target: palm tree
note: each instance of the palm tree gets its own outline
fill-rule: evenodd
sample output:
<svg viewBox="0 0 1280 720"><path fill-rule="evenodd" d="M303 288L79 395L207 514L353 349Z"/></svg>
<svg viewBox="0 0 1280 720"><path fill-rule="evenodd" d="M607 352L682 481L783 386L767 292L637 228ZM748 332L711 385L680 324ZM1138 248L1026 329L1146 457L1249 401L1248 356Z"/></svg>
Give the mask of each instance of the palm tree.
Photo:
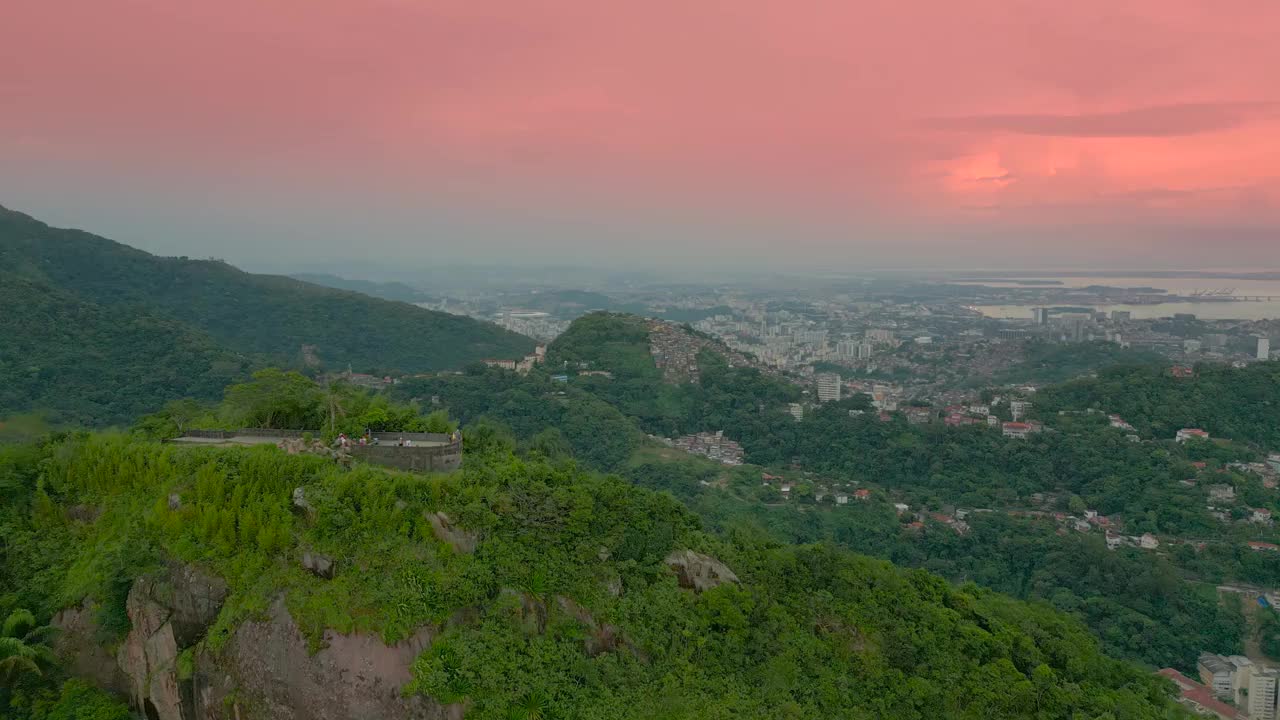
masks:
<svg viewBox="0 0 1280 720"><path fill-rule="evenodd" d="M552 700L548 694L539 690L534 690L521 697L514 703L508 707L507 717L511 720L550 720L554 709Z"/></svg>
<svg viewBox="0 0 1280 720"><path fill-rule="evenodd" d="M23 674L43 675L43 670L56 662L52 649L45 642L55 629L49 626L39 626L32 613L23 608L12 612L5 620L0 630L0 682L8 685Z"/></svg>
<svg viewBox="0 0 1280 720"><path fill-rule="evenodd" d="M336 420L339 415L345 418L347 413L343 403L350 396L350 386L343 382L331 380L326 383L323 391L327 411L329 418L329 434L333 436L336 432Z"/></svg>

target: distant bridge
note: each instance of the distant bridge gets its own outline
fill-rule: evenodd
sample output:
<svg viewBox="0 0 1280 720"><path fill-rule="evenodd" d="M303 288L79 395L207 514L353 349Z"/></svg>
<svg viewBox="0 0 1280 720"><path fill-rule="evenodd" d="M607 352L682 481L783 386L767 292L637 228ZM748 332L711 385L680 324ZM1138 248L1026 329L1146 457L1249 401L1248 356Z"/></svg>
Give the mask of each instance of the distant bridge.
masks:
<svg viewBox="0 0 1280 720"><path fill-rule="evenodd" d="M1257 302L1267 302L1280 301L1280 295L1236 295L1232 290L1226 291L1197 291L1185 296L1167 296L1168 301L1176 301L1182 299L1189 301L1234 301Z"/></svg>

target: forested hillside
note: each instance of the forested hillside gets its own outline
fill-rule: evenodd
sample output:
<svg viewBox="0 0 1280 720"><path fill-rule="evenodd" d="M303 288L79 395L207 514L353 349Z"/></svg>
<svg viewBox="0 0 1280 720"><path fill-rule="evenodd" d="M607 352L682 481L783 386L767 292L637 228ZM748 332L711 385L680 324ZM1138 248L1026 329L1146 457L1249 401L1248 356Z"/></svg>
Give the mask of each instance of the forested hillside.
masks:
<svg viewBox="0 0 1280 720"><path fill-rule="evenodd" d="M516 358L532 350L534 343L530 339L469 318L426 310L406 304L319 286L286 277L249 274L220 261L158 257L85 232L52 228L20 213L0 208L0 268L94 304L125 319L142 307L155 316L181 323L210 336L230 352L264 357L275 364L300 364L302 345L313 345L320 361L333 369L350 365L359 371L391 371L418 372L459 367L486 357Z"/></svg>
<svg viewBox="0 0 1280 720"><path fill-rule="evenodd" d="M1169 364L1167 359L1156 351L1125 348L1116 343L1099 341L1076 343L1061 343L1036 340L1023 343L1026 358L997 374L990 380L996 384L1012 384L1033 382L1038 384L1059 383L1107 367L1118 365L1146 365L1163 368Z"/></svg>
<svg viewBox="0 0 1280 720"><path fill-rule="evenodd" d="M1264 362L1239 368L1207 363L1196 365L1193 377L1175 377L1159 366L1121 366L1100 371L1096 378L1083 379L1046 389L1037 396L1037 402L1046 413L1064 409L1094 408L1119 414L1141 431L1171 439L1178 429L1192 427L1204 428L1213 436L1249 443L1273 450L1280 450L1280 362Z"/></svg>
<svg viewBox="0 0 1280 720"><path fill-rule="evenodd" d="M1157 666L1173 665L1190 671L1201 651L1238 652L1244 619L1220 605L1213 586L1234 581L1270 586L1280 581L1274 557L1250 549L1248 542L1277 542L1274 529L1246 521L1254 507L1280 513L1280 494L1232 463L1259 460L1259 453L1245 445L1180 444L1138 422L1142 442L1133 442L1101 413L1057 416L1057 409L1105 408L1105 402L1064 397L1076 384L1042 389L1033 406L1054 430L1015 441L985 427L948 428L939 421L918 426L893 413L882 420L861 396L811 409L799 423L783 409L799 390L783 380L727 365L710 350L697 358L701 374L696 382L670 383L653 364L645 322L630 316L599 314L582 318L550 348L551 358L570 362L568 383L558 384L495 371L403 389L453 407L465 386L470 417L486 416L512 427L518 437L530 438L520 419L540 406L538 398L561 391L576 395L578 403L604 402L647 431L661 435L720 429L741 443L752 466L733 470L676 452L664 452L664 462L654 462L649 449L636 444L630 463L595 463L597 456L580 457L647 487L675 492L715 527L764 529L767 536L787 541L829 541L908 565L928 568L956 581L973 581L1020 597L1044 600L1083 619L1113 653ZM1219 387L1244 395L1239 403L1217 402L1214 411L1226 423L1276 426L1280 419L1253 385L1268 366L1222 370ZM1063 534L1057 518L1089 509L1131 534L1151 533L1165 541L1158 553L1107 550L1102 531ZM963 533L929 519L934 512L983 507ZM873 503L832 507L833 488L871 488ZM761 473L784 474L793 486L789 499L781 497L776 484L761 483ZM1142 372L1146 389L1165 386L1168 371L1158 366ZM529 411L489 398L526 397ZM1236 499L1214 501L1209 491L1228 486ZM574 376L578 364L613 374ZM590 446L590 427L581 427L577 446ZM910 514L894 514L890 500L908 505ZM916 516L928 519L923 527L912 526ZM1219 374L1201 371L1202 381Z"/></svg>
<svg viewBox="0 0 1280 720"><path fill-rule="evenodd" d="M312 273L296 273L290 276L304 282L331 288L356 292L373 297L396 301L412 303L428 301L429 296L422 291L401 282L379 282L346 278L330 274Z"/></svg>
<svg viewBox="0 0 1280 720"><path fill-rule="evenodd" d="M574 379L574 385L609 402L651 434L670 436L711 429L733 428L734 438L765 438L775 426L785 426L792 421L785 404L801 399L800 388L753 367L731 366L725 357L731 352L718 342L710 341L693 357L698 369L697 382L667 381L651 355L648 321L633 315L596 312L577 319L548 349L548 366L575 374L577 368L606 371L612 376L582 376ZM695 336L694 332L681 328L677 332Z"/></svg>
<svg viewBox="0 0 1280 720"><path fill-rule="evenodd" d="M330 677L310 654L336 659L334 644L376 649L415 637L415 651L386 667L386 677L406 677L402 695L347 673L315 689L331 700L325 711L351 717L355 707L444 713L451 709L469 720L520 718L761 718L1110 718L1136 720L1175 717L1166 681L1103 655L1081 624L1045 606L1023 604L972 585L956 587L924 571L909 571L827 546L788 546L738 533L718 537L675 500L534 452L519 458L504 443L470 444L464 470L447 476L407 475L364 468L348 471L314 456L290 456L274 449L179 448L109 436L82 436L0 451L0 588L0 615L25 606L43 623L62 608L82 608L68 662L122 643L121 668L142 683L146 706L211 718L269 718L266 708L307 708L309 673ZM50 666L43 675L21 673L0 688L18 718L33 716L32 698L56 698L60 672ZM125 606L140 621L173 605L175 649L144 641L168 616L131 625ZM268 659L299 634L313 646L289 656L301 672L288 674ZM330 561L323 573L301 568L303 556ZM193 592L203 599L194 608L182 604ZM69 682L60 693L81 693Z"/></svg>
<svg viewBox="0 0 1280 720"><path fill-rule="evenodd" d="M1178 482L1197 470L1183 448L1156 449L1129 441L1104 423L1013 442L990 430L911 426L903 421L881 422L874 415L852 416L834 404L798 423L787 414L777 425L758 419L764 431L747 448L766 457L780 443L786 463L765 465L766 472L783 473L796 484L787 502L761 480L761 466L731 468L674 451L657 452L610 403L578 387L587 377L563 385L541 376L477 369L474 373L401 383L394 391L403 400L433 398L468 427L507 428L515 444L552 455L571 455L591 467L616 472L635 484L676 494L711 526L726 532L744 531L788 542L826 541L909 566L924 567L955 581L972 581L1018 597L1045 601L1082 619L1114 654L1154 665L1190 668L1201 651L1238 652L1243 621L1219 607L1212 585L1232 581L1269 585L1280 581L1275 560L1248 549L1245 541L1273 539L1255 525L1226 526L1207 511L1206 489ZM1211 538L1201 550L1185 544L1172 556L1107 551L1101 533L1061 535L1054 521L1011 517L1004 513L1038 507L1031 497L1039 492L1055 499L1046 511L1092 508L1123 523L1126 532ZM886 497L920 511L959 507L996 509L969 520L973 531L961 534L942 524L911 528L912 516L895 514ZM1205 469L1256 506L1280 506L1276 496L1253 477ZM818 487L832 484L875 489L872 502L833 507L829 489L824 502L816 501Z"/></svg>
<svg viewBox="0 0 1280 720"><path fill-rule="evenodd" d="M1204 651L1239 653L1244 618L1219 604L1213 585L1231 578L1269 584L1280 582L1280 569L1273 560L1239 546L1222 545L1173 558L1132 549L1108 550L1101 534L1061 533L1053 519L1014 517L999 511L970 515L965 533L930 518L918 527L884 501L884 493L895 491L894 498L928 509L928 495L898 494L891 480L877 486L872 500L840 506L814 499L812 485L798 481L791 502L764 499L758 468L729 469L706 460L645 452L620 474L641 487L672 492L713 528L722 532L757 534L797 543L829 542L908 567L924 568L957 582L972 582L1021 599L1045 602L1084 621L1109 653L1156 667L1174 666L1192 673L1197 656ZM1186 582L1187 573L1195 573L1203 583Z"/></svg>
<svg viewBox="0 0 1280 720"><path fill-rule="evenodd" d="M636 424L612 405L588 392L554 381L540 373L522 377L514 373L494 369L473 368L461 375L440 375L432 378L410 379L399 383L391 392L396 399L406 402L415 401L428 407L433 399L466 426L488 419L525 446L561 447L592 469L607 471L622 467L644 439Z"/></svg>
<svg viewBox="0 0 1280 720"><path fill-rule="evenodd" d="M60 424L99 426L127 423L171 400L189 397L209 400L220 396L225 385L244 374L251 361L245 356L226 350L206 334L180 322L156 315L144 307L107 308L43 282L0 271L0 330L0 416L35 411L46 413L49 421Z"/></svg>

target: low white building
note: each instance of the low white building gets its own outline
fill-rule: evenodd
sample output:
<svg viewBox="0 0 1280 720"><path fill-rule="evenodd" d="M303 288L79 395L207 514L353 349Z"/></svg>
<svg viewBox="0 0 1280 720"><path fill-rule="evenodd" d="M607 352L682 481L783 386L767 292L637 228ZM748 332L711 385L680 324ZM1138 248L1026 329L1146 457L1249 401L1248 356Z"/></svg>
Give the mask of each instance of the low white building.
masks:
<svg viewBox="0 0 1280 720"><path fill-rule="evenodd" d="M1177 431L1175 438L1176 442L1180 443L1184 443L1192 439L1209 440L1210 436L1208 432L1197 428L1185 428Z"/></svg>

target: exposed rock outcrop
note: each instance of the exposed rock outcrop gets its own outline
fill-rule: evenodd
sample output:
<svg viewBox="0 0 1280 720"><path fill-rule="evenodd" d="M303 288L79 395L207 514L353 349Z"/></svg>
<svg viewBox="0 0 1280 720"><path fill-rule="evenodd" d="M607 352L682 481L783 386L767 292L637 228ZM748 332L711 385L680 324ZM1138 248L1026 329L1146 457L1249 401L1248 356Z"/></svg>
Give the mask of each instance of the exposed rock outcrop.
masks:
<svg viewBox="0 0 1280 720"><path fill-rule="evenodd" d="M65 670L121 697L127 697L131 692L132 684L111 654L100 643L100 629L97 620L98 607L92 600L86 599L80 606L64 609L53 617L51 624L57 630L52 646Z"/></svg>
<svg viewBox="0 0 1280 720"><path fill-rule="evenodd" d="M303 568L324 579L332 579L336 572L336 564L334 560L328 556L310 551L305 551L302 556L301 561Z"/></svg>
<svg viewBox="0 0 1280 720"><path fill-rule="evenodd" d="M671 552L664 561L676 573L680 587L702 592L729 582L738 583L739 579L725 564L712 557L686 549Z"/></svg>
<svg viewBox="0 0 1280 720"><path fill-rule="evenodd" d="M189 698L185 698L178 676L178 656L181 650L196 643L216 618L227 593L227 585L220 579L206 575L189 566L171 564L165 572L136 580L129 593L126 608L133 627L116 653L119 667L131 680L133 704L158 720L192 720L196 717Z"/></svg>
<svg viewBox="0 0 1280 720"><path fill-rule="evenodd" d="M431 525L436 538L450 545L457 552L467 554L474 553L480 538L475 534L464 530L455 526L449 516L443 512L428 513L426 516Z"/></svg>
<svg viewBox="0 0 1280 720"><path fill-rule="evenodd" d="M606 652L613 652L623 647L636 652L635 647L623 637L621 630L612 624L598 622L591 612L570 598L563 596L556 596L557 603L563 612L569 615L588 628L589 634L584 643L584 650L588 656L595 657Z"/></svg>
<svg viewBox="0 0 1280 720"><path fill-rule="evenodd" d="M424 628L405 641L388 647L377 635L366 633L344 635L330 630L324 633L325 648L311 655L306 640L281 599L272 605L267 619L244 622L235 632L218 661L218 670L208 672L208 681L201 684L196 701L202 712L201 720L349 720L355 718L386 720L462 720L463 706L442 706L422 697L403 697L400 690L411 678L410 667L416 656L429 646L436 629Z"/></svg>
<svg viewBox="0 0 1280 720"><path fill-rule="evenodd" d="M67 517L73 521L85 524L90 524L96 521L98 517L101 513L101 509L95 506L84 504L79 504L69 507L66 511Z"/></svg>
<svg viewBox="0 0 1280 720"><path fill-rule="evenodd" d="M623 588L623 581L621 576L612 576L603 582L605 591L612 597L618 597L622 594Z"/></svg>

